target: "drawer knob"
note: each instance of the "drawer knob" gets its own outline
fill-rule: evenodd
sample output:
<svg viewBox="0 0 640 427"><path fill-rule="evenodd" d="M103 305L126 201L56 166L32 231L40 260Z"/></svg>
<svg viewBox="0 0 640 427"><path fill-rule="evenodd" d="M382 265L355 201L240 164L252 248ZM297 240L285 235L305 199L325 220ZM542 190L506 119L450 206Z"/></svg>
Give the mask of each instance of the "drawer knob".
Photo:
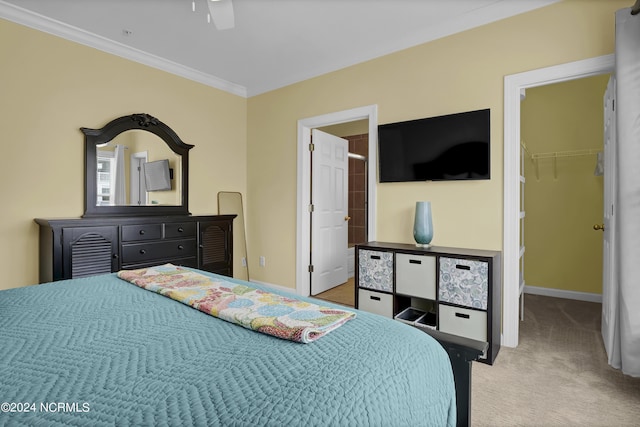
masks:
<svg viewBox="0 0 640 427"><path fill-rule="evenodd" d="M463 319L468 319L470 318L469 314L462 313L456 312L455 315L456 317L465 318Z"/></svg>
<svg viewBox="0 0 640 427"><path fill-rule="evenodd" d="M139 233L140 235L144 235L145 233L145 231L144 230L140 230Z"/></svg>
<svg viewBox="0 0 640 427"><path fill-rule="evenodd" d="M145 253L146 255L146 250L144 249L140 249L139 253L144 255Z"/></svg>
<svg viewBox="0 0 640 427"><path fill-rule="evenodd" d="M184 248L184 246L182 245L178 245L178 250L183 250Z"/></svg>
<svg viewBox="0 0 640 427"><path fill-rule="evenodd" d="M470 266L464 265L456 264L456 269L466 270L470 270L471 268Z"/></svg>
<svg viewBox="0 0 640 427"><path fill-rule="evenodd" d="M381 299L380 297L374 296L370 296L370 299L377 301L380 301Z"/></svg>
<svg viewBox="0 0 640 427"><path fill-rule="evenodd" d="M178 227L177 231L181 233L185 230L181 227Z"/></svg>
<svg viewBox="0 0 640 427"><path fill-rule="evenodd" d="M409 262L409 263L414 264L421 264L421 260L410 259Z"/></svg>
<svg viewBox="0 0 640 427"><path fill-rule="evenodd" d="M381 257L378 255L371 255L370 258L372 259L379 260Z"/></svg>

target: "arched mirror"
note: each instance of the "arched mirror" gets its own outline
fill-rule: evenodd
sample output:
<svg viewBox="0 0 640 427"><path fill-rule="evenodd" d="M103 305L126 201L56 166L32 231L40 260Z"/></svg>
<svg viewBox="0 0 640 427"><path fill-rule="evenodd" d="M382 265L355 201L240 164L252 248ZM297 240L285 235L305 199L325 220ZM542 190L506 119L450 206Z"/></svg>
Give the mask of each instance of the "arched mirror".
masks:
<svg viewBox="0 0 640 427"><path fill-rule="evenodd" d="M85 210L84 217L99 216L147 215L188 215L188 153L193 146L183 142L173 130L159 120L147 114L134 114L115 119L100 129L80 128L85 136Z"/></svg>

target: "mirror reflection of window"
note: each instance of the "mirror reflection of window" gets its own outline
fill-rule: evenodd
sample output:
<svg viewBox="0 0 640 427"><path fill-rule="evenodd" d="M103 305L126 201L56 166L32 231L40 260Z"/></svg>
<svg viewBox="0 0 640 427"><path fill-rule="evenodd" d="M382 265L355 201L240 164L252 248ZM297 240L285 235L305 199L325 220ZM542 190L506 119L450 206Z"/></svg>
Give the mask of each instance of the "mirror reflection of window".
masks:
<svg viewBox="0 0 640 427"><path fill-rule="evenodd" d="M97 206L109 206L114 204L113 191L115 187L115 160L113 151L98 150L97 157Z"/></svg>

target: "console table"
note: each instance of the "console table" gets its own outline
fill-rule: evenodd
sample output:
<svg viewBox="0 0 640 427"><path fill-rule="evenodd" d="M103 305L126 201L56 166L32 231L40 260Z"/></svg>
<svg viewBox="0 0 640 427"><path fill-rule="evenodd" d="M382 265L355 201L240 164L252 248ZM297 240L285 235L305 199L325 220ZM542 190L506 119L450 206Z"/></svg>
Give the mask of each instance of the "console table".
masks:
<svg viewBox="0 0 640 427"><path fill-rule="evenodd" d="M356 287L355 294L356 308L390 317L421 328L464 338L480 343L489 343L486 352L477 360L492 365L500 348L501 311L501 252L495 251L442 247L423 248L408 244L377 242L356 245Z"/></svg>

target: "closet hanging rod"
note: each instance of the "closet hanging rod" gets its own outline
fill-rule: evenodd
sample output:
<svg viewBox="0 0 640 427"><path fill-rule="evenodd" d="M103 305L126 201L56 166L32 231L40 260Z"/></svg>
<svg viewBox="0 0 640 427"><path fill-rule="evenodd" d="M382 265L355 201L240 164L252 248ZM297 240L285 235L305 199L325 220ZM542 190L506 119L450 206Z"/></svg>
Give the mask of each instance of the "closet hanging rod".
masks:
<svg viewBox="0 0 640 427"><path fill-rule="evenodd" d="M563 151L553 152L538 153L530 155L532 160L549 158L568 157L573 157L589 155L596 155L597 153L602 151L602 149L582 149L584 150Z"/></svg>

